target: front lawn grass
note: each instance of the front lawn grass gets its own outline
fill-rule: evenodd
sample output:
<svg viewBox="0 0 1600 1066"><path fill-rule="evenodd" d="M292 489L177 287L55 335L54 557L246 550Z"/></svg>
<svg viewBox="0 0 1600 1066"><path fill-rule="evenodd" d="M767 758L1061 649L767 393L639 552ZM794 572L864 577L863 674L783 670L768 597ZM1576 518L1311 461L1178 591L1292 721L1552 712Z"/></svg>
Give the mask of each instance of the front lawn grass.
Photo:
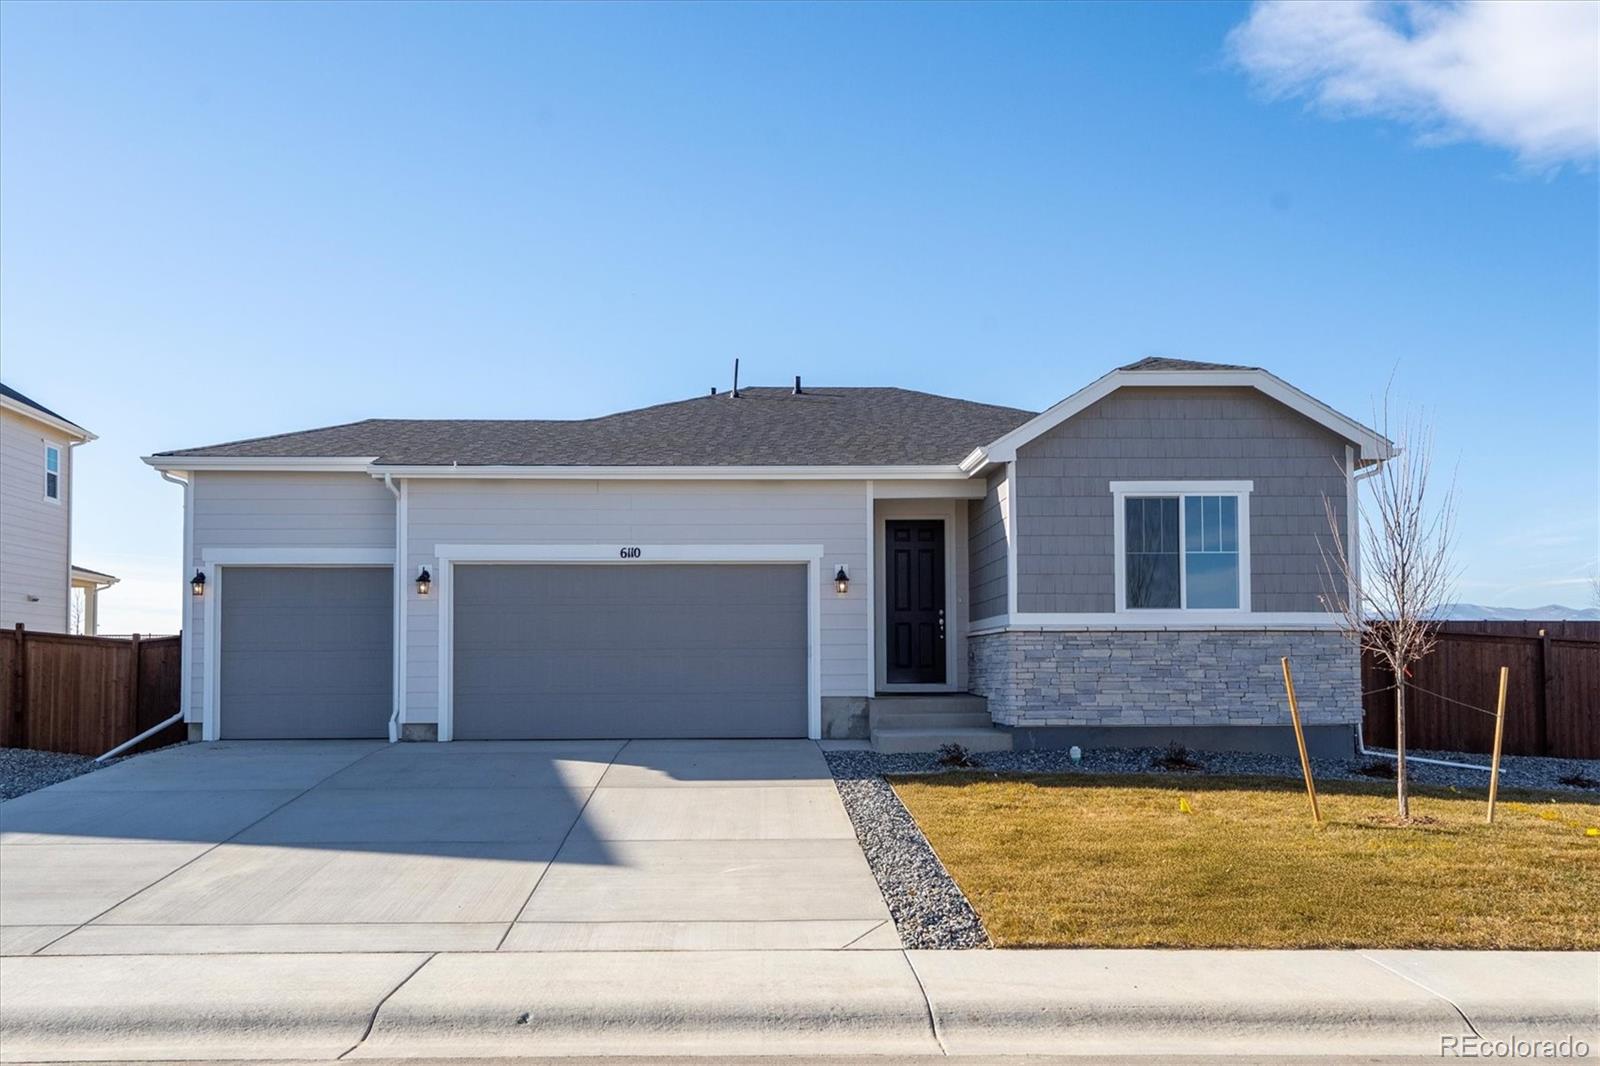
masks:
<svg viewBox="0 0 1600 1066"><path fill-rule="evenodd" d="M1370 948L1600 949L1600 837L1585 832L1600 825L1600 805L1579 798L1503 791L1494 826L1485 825L1483 794L1413 787L1411 825L1395 824L1392 785L1338 782L1318 787L1324 825L1314 829L1300 782L1259 778L1054 775L1026 776L962 774L892 778L892 785L984 922L997 947Z"/></svg>

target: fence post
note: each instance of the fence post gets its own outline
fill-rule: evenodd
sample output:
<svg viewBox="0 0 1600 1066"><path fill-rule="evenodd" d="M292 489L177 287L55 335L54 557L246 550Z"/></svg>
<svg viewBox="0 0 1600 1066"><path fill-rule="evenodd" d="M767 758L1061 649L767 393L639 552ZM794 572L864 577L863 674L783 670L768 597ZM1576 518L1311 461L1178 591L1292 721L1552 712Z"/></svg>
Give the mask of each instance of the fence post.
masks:
<svg viewBox="0 0 1600 1066"><path fill-rule="evenodd" d="M1545 627L1538 630L1540 645L1540 662L1538 695L1536 703L1535 740L1539 754L1547 757L1550 753L1548 721L1552 683L1552 669L1551 640Z"/></svg>
<svg viewBox="0 0 1600 1066"><path fill-rule="evenodd" d="M136 735L140 732L139 721L140 648L140 634L132 633L129 644L130 656L130 667L128 673L128 691L127 695L128 721L127 735Z"/></svg>
<svg viewBox="0 0 1600 1066"><path fill-rule="evenodd" d="M18 621L15 625L16 645L16 658L13 682L14 686L13 715L13 744L17 747L25 749L28 745L28 732L26 658L26 628L24 623Z"/></svg>

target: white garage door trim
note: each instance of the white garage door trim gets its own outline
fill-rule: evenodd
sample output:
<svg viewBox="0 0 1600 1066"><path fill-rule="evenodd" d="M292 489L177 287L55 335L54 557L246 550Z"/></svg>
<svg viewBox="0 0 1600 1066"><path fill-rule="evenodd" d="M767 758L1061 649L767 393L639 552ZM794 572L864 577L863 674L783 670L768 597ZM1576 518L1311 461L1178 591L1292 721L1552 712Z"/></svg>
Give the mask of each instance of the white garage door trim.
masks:
<svg viewBox="0 0 1600 1066"><path fill-rule="evenodd" d="M439 609L438 656L438 740L443 743L453 738L453 570L456 565L533 563L637 566L664 563L688 564L791 563L807 565L807 736L818 741L821 730L820 594L822 545L650 545L598 544L576 545L516 545L448 544L435 547L437 592Z"/></svg>
<svg viewBox="0 0 1600 1066"><path fill-rule="evenodd" d="M225 570L230 566L249 567L350 567L357 566L394 568L397 554L391 549L268 548L228 548L203 550L200 569L206 576L204 604L202 740L219 740L221 711L220 622ZM400 652L398 642L393 653L398 659Z"/></svg>

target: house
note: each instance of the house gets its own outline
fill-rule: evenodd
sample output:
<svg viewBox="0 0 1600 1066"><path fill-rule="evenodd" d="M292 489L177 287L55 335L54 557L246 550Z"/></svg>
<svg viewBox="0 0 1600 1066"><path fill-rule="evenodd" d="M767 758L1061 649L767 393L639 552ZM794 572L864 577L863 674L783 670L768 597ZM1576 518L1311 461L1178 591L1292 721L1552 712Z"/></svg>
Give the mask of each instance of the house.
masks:
<svg viewBox="0 0 1600 1066"><path fill-rule="evenodd" d="M72 602L75 588L82 597L82 632L93 634L97 612L97 592L117 582L114 576L71 566L71 545L74 448L95 439L95 435L10 387L0 383L0 629L22 624L31 630L60 633L73 631Z"/></svg>
<svg viewBox="0 0 1600 1066"><path fill-rule="evenodd" d="M951 735L987 747L1156 742L1175 738L1197 746L1280 747L1288 741L1279 656L1291 655L1313 747L1348 751L1360 711L1358 657L1325 604L1329 510L1354 545L1355 474L1391 454L1381 436L1258 368L1150 358L1113 371L1039 413L890 388L750 388L579 421L377 420L158 454L145 460L185 488L186 717L196 738L373 736L406 739L633 737L866 737L907 749Z"/></svg>

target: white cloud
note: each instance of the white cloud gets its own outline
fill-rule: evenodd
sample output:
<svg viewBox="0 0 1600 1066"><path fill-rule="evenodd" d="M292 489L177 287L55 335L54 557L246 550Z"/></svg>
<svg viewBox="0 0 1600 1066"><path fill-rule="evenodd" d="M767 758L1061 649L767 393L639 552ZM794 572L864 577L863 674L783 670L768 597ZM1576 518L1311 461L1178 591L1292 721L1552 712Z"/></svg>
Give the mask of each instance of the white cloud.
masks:
<svg viewBox="0 0 1600 1066"><path fill-rule="evenodd" d="M1272 94L1305 96L1332 116L1372 115L1416 126L1425 142L1472 140L1510 149L1529 167L1591 161L1600 147L1600 4L1589 0L1477 0L1458 3L1418 0L1403 3L1363 0L1258 0L1246 21L1229 33L1229 48L1234 58Z"/></svg>

